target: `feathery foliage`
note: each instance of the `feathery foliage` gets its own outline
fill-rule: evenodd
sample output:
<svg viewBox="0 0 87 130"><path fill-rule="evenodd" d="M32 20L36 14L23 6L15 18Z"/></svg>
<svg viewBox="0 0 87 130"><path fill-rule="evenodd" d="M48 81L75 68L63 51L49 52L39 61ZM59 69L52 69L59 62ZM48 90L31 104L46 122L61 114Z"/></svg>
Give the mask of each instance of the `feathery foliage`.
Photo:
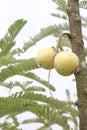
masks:
<svg viewBox="0 0 87 130"><path fill-rule="evenodd" d="M1 82L10 77L15 75L19 75L17 74L21 75L25 72L33 69L39 68L37 64L38 63L36 63L34 58L30 58L30 59L20 61L19 63L16 63L9 65L5 68L1 69L0 76L0 82Z"/></svg>
<svg viewBox="0 0 87 130"><path fill-rule="evenodd" d="M67 9L66 1L64 0L51 0L57 4L57 10L62 12L62 14L61 15L59 11L58 14L52 13L51 15L64 20L64 23L62 24L51 25L45 28L42 28L38 34L33 37L30 37L29 41L24 43L24 45L22 49L19 48L13 49L16 43L15 39L16 37L27 22L26 20L20 19L16 21L9 27L7 32L4 37L0 40L0 87L4 86L5 87L9 89L10 95L7 96L9 97L0 97L0 117L7 116L6 120L2 123L0 123L0 128L3 130L19 130L18 126L20 125L20 124L16 117L19 114L28 111L33 112L36 116L36 118L33 118L26 120L26 117L21 124L31 123L35 123L38 122L43 124L43 126L37 130L42 130L50 128L53 124L55 124L59 125L65 129L63 130L69 130L70 126L68 125L68 121L70 120L78 127L77 119L78 115L78 111L74 103L69 100L67 101L61 101L58 99L52 98L54 97L46 95L47 89L55 92L55 86L54 86L47 81L43 79L41 79L38 75L31 71L35 69L40 69L35 59L35 58L22 59L20 60L16 58L15 57L16 54L20 54L23 53L31 47L35 45L39 41L48 36L52 35L57 38L58 38L60 34L64 31L68 31L69 33L69 28L67 14L66 7ZM8 82L6 81L7 79L15 76L15 75L19 75L25 78L27 78L27 81L23 82L19 81L12 81ZM70 41L68 37L64 36L59 47L65 47L71 48ZM16 87L16 86L20 87L22 91L11 94L12 89ZM87 2L84 0L80 2L80 7L86 9L87 7ZM83 22L83 26L87 26L87 18L81 17ZM12 123L8 122L8 118L12 118L13 122ZM68 99L70 98L69 91L67 91L67 95ZM38 83L38 85L33 85L34 81ZM85 49L85 53L87 53L87 49Z"/></svg>
<svg viewBox="0 0 87 130"><path fill-rule="evenodd" d="M58 33L56 34L60 33L58 29L55 25L52 25L46 28L42 29L41 29L40 33L39 33L35 36L34 37L30 37L30 40L24 44L23 48L25 52L29 47L30 47L34 45L39 41L44 38L50 35L52 35L56 33Z"/></svg>
<svg viewBox="0 0 87 130"><path fill-rule="evenodd" d="M65 24L53 25L49 26L45 28L41 29L40 33L39 33L35 36L34 37L30 37L30 40L24 44L23 49L25 51L30 47L36 44L37 42L46 37L52 35L56 37L57 37L61 34L59 33L62 33L62 31L67 30L68 32L69 28L69 27L67 23L63 23Z"/></svg>
<svg viewBox="0 0 87 130"><path fill-rule="evenodd" d="M3 37L0 41L0 47L2 50L2 52L6 50L6 51L12 48L13 45L14 47L14 42L13 42L17 35L26 23L28 21L26 21L22 19L18 19L20 20L15 21L15 23L14 23L8 28L8 32L5 34L4 39ZM10 42L11 42L11 43L10 44ZM9 49L6 49L7 48Z"/></svg>
<svg viewBox="0 0 87 130"><path fill-rule="evenodd" d="M80 3L80 7L84 9L87 9L87 1L85 0L81 0Z"/></svg>
<svg viewBox="0 0 87 130"><path fill-rule="evenodd" d="M64 12L65 14L66 10L66 6L67 8L66 3L66 1L64 0L51 0L56 3L58 7L56 8Z"/></svg>
<svg viewBox="0 0 87 130"><path fill-rule="evenodd" d="M39 83L40 83L45 86L49 88L54 91L55 91L55 87L52 85L47 83L49 82L42 79L38 76L35 74L31 72L28 72L23 75L34 80L38 82Z"/></svg>

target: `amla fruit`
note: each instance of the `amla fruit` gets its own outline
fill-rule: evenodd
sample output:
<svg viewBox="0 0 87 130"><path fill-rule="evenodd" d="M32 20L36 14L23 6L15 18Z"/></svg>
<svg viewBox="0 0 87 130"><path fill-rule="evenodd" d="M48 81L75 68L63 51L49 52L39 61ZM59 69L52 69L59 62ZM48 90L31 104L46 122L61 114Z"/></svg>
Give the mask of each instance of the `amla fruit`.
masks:
<svg viewBox="0 0 87 130"><path fill-rule="evenodd" d="M74 73L79 65L79 60L78 56L74 53L70 51L62 51L56 54L58 55L55 56L54 63L54 67L59 74L63 76L68 76Z"/></svg>

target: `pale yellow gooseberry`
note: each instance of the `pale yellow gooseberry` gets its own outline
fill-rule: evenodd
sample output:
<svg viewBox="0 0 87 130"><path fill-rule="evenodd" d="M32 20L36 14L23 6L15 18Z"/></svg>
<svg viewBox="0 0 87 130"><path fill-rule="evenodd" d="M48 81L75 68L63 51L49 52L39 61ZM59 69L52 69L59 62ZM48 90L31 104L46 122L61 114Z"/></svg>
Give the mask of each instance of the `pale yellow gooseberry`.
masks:
<svg viewBox="0 0 87 130"><path fill-rule="evenodd" d="M53 62L54 52L55 54L54 49L55 48L50 47L46 47L44 48L43 48L40 50L39 51L37 54L37 57L36 57L38 64L42 67L46 69L52 69L53 68L53 64L52 66Z"/></svg>
<svg viewBox="0 0 87 130"><path fill-rule="evenodd" d="M62 51L56 54L58 55L55 56L54 63L54 67L58 73L64 76L68 76L74 73L79 65L79 60L78 56L74 53L70 51Z"/></svg>

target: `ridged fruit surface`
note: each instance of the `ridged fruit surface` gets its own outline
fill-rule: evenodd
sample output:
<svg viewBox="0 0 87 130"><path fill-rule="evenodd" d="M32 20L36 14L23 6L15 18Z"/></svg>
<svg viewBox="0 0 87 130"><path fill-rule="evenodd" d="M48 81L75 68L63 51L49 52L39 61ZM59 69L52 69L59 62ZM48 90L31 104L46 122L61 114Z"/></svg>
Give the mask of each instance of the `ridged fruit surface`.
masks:
<svg viewBox="0 0 87 130"><path fill-rule="evenodd" d="M62 75L63 76L68 76L74 73L79 65L79 60L78 56L74 53L70 51L62 51L56 54L58 55L55 56L54 63L54 67L58 73Z"/></svg>

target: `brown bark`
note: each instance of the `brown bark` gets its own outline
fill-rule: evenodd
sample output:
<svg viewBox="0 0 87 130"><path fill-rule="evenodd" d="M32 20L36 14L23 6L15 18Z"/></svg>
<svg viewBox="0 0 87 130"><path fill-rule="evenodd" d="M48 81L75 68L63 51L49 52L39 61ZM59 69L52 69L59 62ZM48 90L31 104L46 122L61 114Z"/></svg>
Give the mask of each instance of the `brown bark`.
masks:
<svg viewBox="0 0 87 130"><path fill-rule="evenodd" d="M82 36L81 21L80 15L79 12L79 0L68 0L68 7L67 9L69 20L70 29L71 37L72 51L78 55L80 61L79 72L77 72L75 73L76 83L77 90L78 102L78 107L79 113L80 125L79 123L80 130L87 130L87 68L85 60L84 51L84 45Z"/></svg>

